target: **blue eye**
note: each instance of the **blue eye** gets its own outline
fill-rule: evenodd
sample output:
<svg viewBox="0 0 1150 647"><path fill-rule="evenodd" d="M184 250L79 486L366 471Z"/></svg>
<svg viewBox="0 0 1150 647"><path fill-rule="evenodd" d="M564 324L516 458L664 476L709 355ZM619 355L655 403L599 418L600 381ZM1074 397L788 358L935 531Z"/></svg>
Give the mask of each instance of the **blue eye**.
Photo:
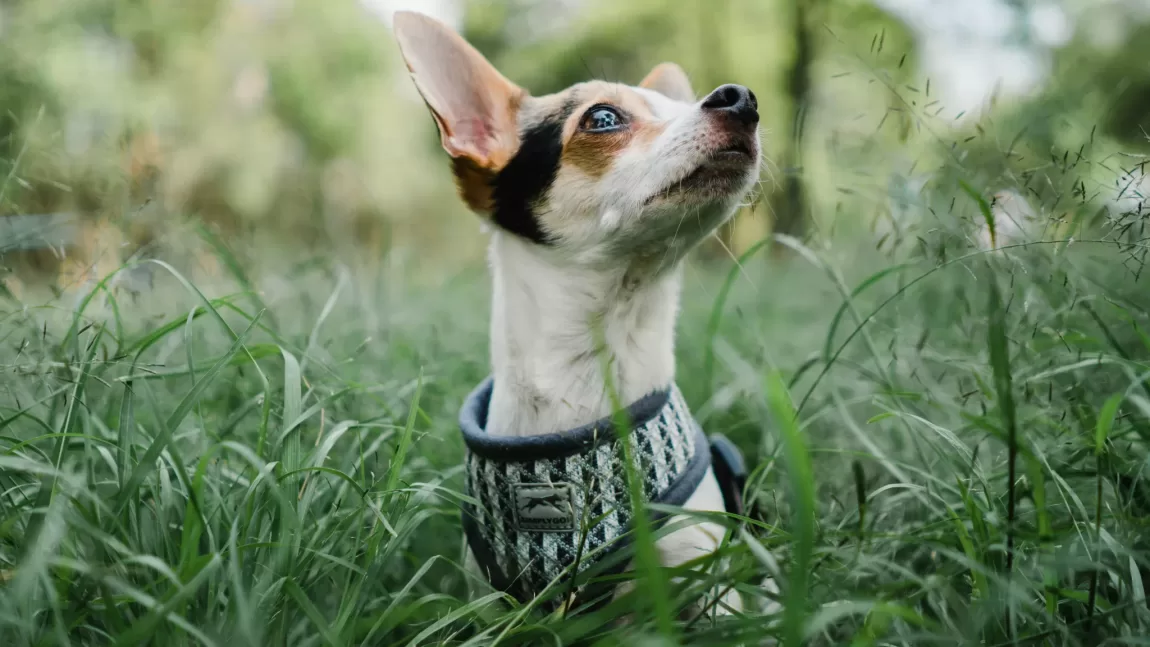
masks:
<svg viewBox="0 0 1150 647"><path fill-rule="evenodd" d="M623 124L623 119L618 111L610 107L602 106L597 106L588 111L583 120L582 129L588 132L608 132L619 129Z"/></svg>

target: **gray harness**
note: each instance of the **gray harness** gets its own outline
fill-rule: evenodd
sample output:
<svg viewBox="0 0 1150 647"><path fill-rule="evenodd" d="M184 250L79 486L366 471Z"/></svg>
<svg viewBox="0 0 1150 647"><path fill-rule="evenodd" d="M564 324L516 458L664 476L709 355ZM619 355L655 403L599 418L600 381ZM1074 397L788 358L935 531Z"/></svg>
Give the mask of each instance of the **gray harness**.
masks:
<svg viewBox="0 0 1150 647"><path fill-rule="evenodd" d="M468 396L460 413L460 425L467 448L466 493L480 505L463 504L463 525L469 546L490 583L526 603L554 582L621 571L627 565L621 550L627 546L633 516L621 443L627 442L635 474L641 478L644 501L681 507L694 492L713 466L729 512L742 513L740 496L747 476L740 453L726 438L715 434L709 441L693 418L677 386L646 395L626 409L632 432L620 438L609 418L565 432L528 437L492 437L485 429L493 382L489 377ZM594 593L581 584L575 590L581 600ZM554 608L560 600L550 596L544 606ZM656 515L657 524L665 515Z"/></svg>

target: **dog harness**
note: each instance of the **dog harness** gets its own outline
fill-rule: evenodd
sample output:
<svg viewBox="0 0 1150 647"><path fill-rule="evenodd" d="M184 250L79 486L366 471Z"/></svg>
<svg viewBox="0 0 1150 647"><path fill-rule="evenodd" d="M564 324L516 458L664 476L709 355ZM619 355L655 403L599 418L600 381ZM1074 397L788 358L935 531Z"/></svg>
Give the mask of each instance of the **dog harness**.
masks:
<svg viewBox="0 0 1150 647"><path fill-rule="evenodd" d="M465 501L462 518L467 542L490 584L526 603L554 582L580 576L622 571L626 559L608 559L628 545L632 514L622 443L626 442L634 472L640 479L644 502L681 506L693 494L712 466L719 483L727 512L741 513L746 473L741 454L730 441L717 433L708 439L691 415L677 386L644 396L626 409L631 432L620 438L610 417L569 431L535 436L494 438L485 429L493 382L489 377L468 396L460 413L460 425L467 449L466 493L477 505ZM593 593L584 586L577 586L576 597L582 599ZM561 596L550 596L544 607L557 608ZM665 522L667 515L655 515L655 523Z"/></svg>

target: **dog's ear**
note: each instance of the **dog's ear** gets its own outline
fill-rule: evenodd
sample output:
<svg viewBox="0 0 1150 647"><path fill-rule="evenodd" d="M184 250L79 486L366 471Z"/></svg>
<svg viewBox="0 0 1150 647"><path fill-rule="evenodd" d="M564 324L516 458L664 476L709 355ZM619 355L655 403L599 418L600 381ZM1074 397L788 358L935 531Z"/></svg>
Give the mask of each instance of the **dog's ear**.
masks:
<svg viewBox="0 0 1150 647"><path fill-rule="evenodd" d="M655 91L674 100L690 103L695 102L695 96L688 77L681 67L673 63L666 62L658 65L647 75L638 86Z"/></svg>
<svg viewBox="0 0 1150 647"><path fill-rule="evenodd" d="M520 147L517 120L518 109L527 93L502 75L471 45L445 25L420 13L401 11L395 14L393 23L400 50L419 92L432 112L439 129L442 145L451 157L462 195L471 208L483 211L490 209L489 179L507 164Z"/></svg>

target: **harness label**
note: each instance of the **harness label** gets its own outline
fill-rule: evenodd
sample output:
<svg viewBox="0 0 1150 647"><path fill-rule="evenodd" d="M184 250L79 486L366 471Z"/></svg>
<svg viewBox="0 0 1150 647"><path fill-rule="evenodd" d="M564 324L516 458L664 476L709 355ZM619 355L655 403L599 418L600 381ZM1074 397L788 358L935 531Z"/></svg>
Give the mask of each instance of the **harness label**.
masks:
<svg viewBox="0 0 1150 647"><path fill-rule="evenodd" d="M577 530L577 522L574 507L574 486L569 483L513 483L516 525L519 530L555 532L569 532Z"/></svg>

